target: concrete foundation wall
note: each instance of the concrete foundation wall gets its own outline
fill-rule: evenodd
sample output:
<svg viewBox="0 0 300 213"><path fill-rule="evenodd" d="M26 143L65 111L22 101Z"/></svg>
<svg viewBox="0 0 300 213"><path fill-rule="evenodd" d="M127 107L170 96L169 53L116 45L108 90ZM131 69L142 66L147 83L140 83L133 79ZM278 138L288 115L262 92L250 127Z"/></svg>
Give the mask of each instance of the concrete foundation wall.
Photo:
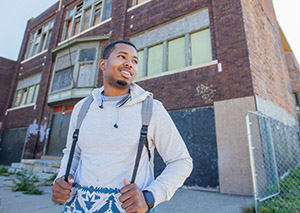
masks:
<svg viewBox="0 0 300 213"><path fill-rule="evenodd" d="M252 195L252 183L250 165L248 146L245 117L247 110L256 111L254 96L214 102L216 127L219 170L220 192L223 193L243 195Z"/></svg>

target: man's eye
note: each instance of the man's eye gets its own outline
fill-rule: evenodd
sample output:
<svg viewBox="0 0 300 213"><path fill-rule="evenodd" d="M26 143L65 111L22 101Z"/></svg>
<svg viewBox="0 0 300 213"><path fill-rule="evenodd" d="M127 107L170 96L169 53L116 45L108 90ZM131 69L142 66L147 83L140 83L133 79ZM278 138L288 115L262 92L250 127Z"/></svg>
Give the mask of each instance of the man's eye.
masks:
<svg viewBox="0 0 300 213"><path fill-rule="evenodd" d="M119 55L119 57L125 59L125 56L123 55Z"/></svg>
<svg viewBox="0 0 300 213"><path fill-rule="evenodd" d="M138 64L138 61L137 60L133 60L133 61L134 64Z"/></svg>

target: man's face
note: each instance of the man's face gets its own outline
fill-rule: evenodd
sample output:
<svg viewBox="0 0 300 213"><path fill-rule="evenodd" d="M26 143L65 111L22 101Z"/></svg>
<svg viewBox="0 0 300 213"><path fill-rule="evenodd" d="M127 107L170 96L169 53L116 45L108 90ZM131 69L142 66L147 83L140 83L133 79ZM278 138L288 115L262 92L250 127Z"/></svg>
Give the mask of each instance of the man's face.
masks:
<svg viewBox="0 0 300 213"><path fill-rule="evenodd" d="M122 89L128 88L129 85L134 79L137 74L138 61L137 52L132 46L123 43L119 43L115 45L108 59L100 61L100 67L103 71L104 83L105 86L110 86Z"/></svg>

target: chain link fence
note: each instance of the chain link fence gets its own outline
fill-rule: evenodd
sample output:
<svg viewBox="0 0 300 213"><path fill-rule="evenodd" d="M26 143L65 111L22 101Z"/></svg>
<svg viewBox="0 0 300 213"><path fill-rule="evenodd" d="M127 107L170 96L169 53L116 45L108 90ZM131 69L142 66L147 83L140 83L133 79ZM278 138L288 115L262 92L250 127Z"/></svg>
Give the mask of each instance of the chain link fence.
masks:
<svg viewBox="0 0 300 213"><path fill-rule="evenodd" d="M252 112L248 111L246 119L249 146L250 160L252 173L255 207L256 212L261 212L266 213L270 212L281 213L300 213L300 130L298 125L290 126L272 118L256 112Z"/></svg>

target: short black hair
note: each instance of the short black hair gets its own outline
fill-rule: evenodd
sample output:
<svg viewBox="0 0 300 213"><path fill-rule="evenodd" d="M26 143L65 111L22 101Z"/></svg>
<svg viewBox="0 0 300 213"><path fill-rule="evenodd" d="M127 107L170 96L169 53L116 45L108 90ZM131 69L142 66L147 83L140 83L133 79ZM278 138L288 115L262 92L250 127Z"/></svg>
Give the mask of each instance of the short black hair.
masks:
<svg viewBox="0 0 300 213"><path fill-rule="evenodd" d="M108 59L108 58L113 50L114 50L115 45L121 43L129 45L135 48L136 52L137 50L136 46L132 43L128 41L124 40L118 40L116 41L115 41L111 43L106 46L103 52L102 58L104 59Z"/></svg>

